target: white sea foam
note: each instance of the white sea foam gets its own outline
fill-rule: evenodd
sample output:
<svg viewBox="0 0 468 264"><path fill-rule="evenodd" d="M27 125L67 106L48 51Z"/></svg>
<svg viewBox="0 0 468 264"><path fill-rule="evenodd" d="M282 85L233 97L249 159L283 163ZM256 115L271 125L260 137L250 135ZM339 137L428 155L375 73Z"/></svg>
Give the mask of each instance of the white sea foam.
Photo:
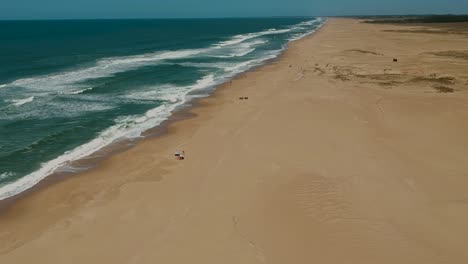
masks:
<svg viewBox="0 0 468 264"><path fill-rule="evenodd" d="M297 26L310 26L317 22L320 23L321 19L322 18L317 18L312 20L299 23Z"/></svg>
<svg viewBox="0 0 468 264"><path fill-rule="evenodd" d="M0 176L0 180L4 180L11 177L15 175L15 173L11 172L3 172L5 173L1 173Z"/></svg>
<svg viewBox="0 0 468 264"><path fill-rule="evenodd" d="M142 101L153 101L157 100L168 101L174 103L182 99L184 95L189 88L189 87L185 86L165 85L160 85L158 86L154 86L144 87L137 91L132 91L127 94L122 96L124 99Z"/></svg>
<svg viewBox="0 0 468 264"><path fill-rule="evenodd" d="M181 62L179 63L174 63L174 65L179 65L187 67L206 68L212 68L223 69L227 66L225 65L231 65L231 63L223 62Z"/></svg>
<svg viewBox="0 0 468 264"><path fill-rule="evenodd" d="M321 28L326 20L323 18L317 18L317 19L307 22L302 22L304 23L308 23L303 25L313 25L315 22L317 25L318 26L314 29L304 33L299 33L292 35L292 37L287 40L291 41L295 41L301 39L314 33Z"/></svg>
<svg viewBox="0 0 468 264"><path fill-rule="evenodd" d="M221 47L223 47L238 44L247 40L255 37L254 34L246 34L244 35L239 35L235 36L228 40L227 40L213 46L220 48Z"/></svg>
<svg viewBox="0 0 468 264"><path fill-rule="evenodd" d="M197 81L197 83L191 87L191 90L197 90L207 88L211 86L215 85L215 79L213 74L210 74Z"/></svg>
<svg viewBox="0 0 468 264"><path fill-rule="evenodd" d="M214 75L208 75L197 81L194 85L185 87L178 95L171 95L173 103L164 104L148 111L144 115L136 116L127 116L116 119L116 124L102 132L98 137L91 141L63 154L55 159L43 164L40 169L23 177L12 183L0 186L0 200L2 200L20 193L32 187L59 168L66 166L71 161L81 159L87 157L106 146L120 139L140 137L143 132L158 125L168 118L176 108L184 103L187 95L190 91L207 88L215 84Z"/></svg>
<svg viewBox="0 0 468 264"><path fill-rule="evenodd" d="M59 91L65 94L70 89L74 92L78 83L88 80L112 76L115 74L138 68L144 66L155 65L163 61L168 60L187 58L211 51L214 48L208 48L204 49L195 49L187 50L167 51L140 55L132 56L107 58L99 60L94 66L41 76L19 79L9 84L3 86L15 86L32 89L37 92L52 91Z"/></svg>
<svg viewBox="0 0 468 264"><path fill-rule="evenodd" d="M88 80L111 76L118 73L149 65L154 65L162 61L172 59L188 58L206 51L208 49L195 49L191 50L168 51L132 56L107 58L99 60L95 65L83 68L42 76L20 79L8 84L11 86L16 86L33 89L35 91L60 91L64 93L70 89L75 90L78 83Z"/></svg>
<svg viewBox="0 0 468 264"><path fill-rule="evenodd" d="M239 73L247 70L252 67L256 65L260 65L264 61L275 57L282 51L280 50L277 51L271 52L267 54L260 58L247 61L237 62L223 62L203 63L199 63L187 62L177 63L177 65L189 67L211 68L216 69L221 69L226 73L218 78L231 77Z"/></svg>
<svg viewBox="0 0 468 264"><path fill-rule="evenodd" d="M253 47L264 44L269 42L269 40L260 38L249 42L243 43L242 42L241 47L245 47L248 48Z"/></svg>
<svg viewBox="0 0 468 264"><path fill-rule="evenodd" d="M314 30L309 32L303 33L298 33L291 36L288 40L291 41L295 41L303 38L316 32L316 30Z"/></svg>
<svg viewBox="0 0 468 264"><path fill-rule="evenodd" d="M41 107L27 108L23 111L19 111L14 113L4 112L6 111L0 111L0 119L5 120L43 119L46 119L58 117L62 118L65 117L69 118L81 116L93 112L97 112L109 110L115 107L114 103L112 98L108 98L102 97L90 98L84 101L78 100L63 102L51 100L47 101L47 107Z"/></svg>
<svg viewBox="0 0 468 264"><path fill-rule="evenodd" d="M165 85L160 86L143 88L143 90L137 91L130 91L129 94L123 96L123 98L133 100L157 100L166 101L172 103L187 102L187 96L190 92L200 90L206 89L214 86L222 81L222 78L215 78L215 74L209 74L198 80L192 85L185 86Z"/></svg>
<svg viewBox="0 0 468 264"><path fill-rule="evenodd" d="M72 91L67 94L74 95L81 94L87 91L89 91L93 89L91 86L90 88L82 89L83 90Z"/></svg>
<svg viewBox="0 0 468 264"><path fill-rule="evenodd" d="M165 90L164 92L160 92L158 96L159 101L160 100L167 101L172 103L176 103L179 102L184 99L185 96L183 92L174 93L173 91L169 90Z"/></svg>
<svg viewBox="0 0 468 264"><path fill-rule="evenodd" d="M11 105L15 106L19 106L29 103L33 101L35 97L33 96L30 97L22 99L18 99L10 100L10 102L14 103Z"/></svg>
<svg viewBox="0 0 468 264"><path fill-rule="evenodd" d="M93 87L88 87L88 88L72 90L70 91L58 91L57 94L62 95L76 95L83 94L84 92L93 90Z"/></svg>
<svg viewBox="0 0 468 264"><path fill-rule="evenodd" d="M229 56L233 57L240 56L244 56L253 51L251 47L260 44L265 43L265 40L260 40L247 43L243 43L248 40L268 35L277 34L283 34L294 30L291 28L287 29L270 29L265 31L254 33L249 33L235 36L228 40L219 43L207 48L167 51L151 53L140 55L117 57L112 57L99 60L94 65L46 75L20 79L16 80L11 83L2 85L2 87L10 86L14 86L32 89L35 91L59 91L76 90L76 85L80 83L88 80L112 76L118 73L123 72L145 66L158 64L166 60L188 58L199 55L205 55L210 56L210 52L226 47L233 46L241 43L244 45L238 47L238 51L228 55L222 54L218 56Z"/></svg>
<svg viewBox="0 0 468 264"><path fill-rule="evenodd" d="M302 30L306 30L310 28L310 27L314 25L318 26L322 24L324 20L322 19L324 18L318 18L308 21L302 22L292 27L293 30L292 31ZM315 31L309 31L305 33L300 33L294 34L297 36L301 35L306 34L305 36L314 32ZM297 37L298 40L301 37Z"/></svg>
<svg viewBox="0 0 468 264"><path fill-rule="evenodd" d="M137 67L146 65L149 63L158 62L164 60L187 58L207 51L210 49L189 49L187 50L165 51L133 56L121 57L108 58L100 60L97 64L105 67L122 66L126 69L125 65L133 67Z"/></svg>
<svg viewBox="0 0 468 264"><path fill-rule="evenodd" d="M208 74L190 86L164 86L133 93L125 96L129 99L148 98L167 101L167 102L138 116L126 116L115 119L115 124L104 131L91 141L63 154L57 158L43 164L40 169L23 177L12 183L0 186L0 200L16 195L32 187L56 170L65 166L71 161L87 157L106 146L120 139L140 137L143 132L158 125L169 117L175 109L190 99L190 92L203 90L215 86L240 73L250 69L278 56L282 50L264 52L262 57L244 62L232 63L179 63L196 67L211 66L225 70L222 75ZM273 29L261 32L235 36L231 39L220 43L210 48L204 49L177 51L172 51L135 56L108 58L100 61L92 67L52 75L19 80L12 84L19 86L39 88L55 86L55 88L70 88L64 86L89 79L106 76L144 65L159 63L165 60L184 58L205 54L209 55L215 49L226 48L230 46L245 45L234 51L241 55L251 49L247 40L270 34L280 34L297 30L289 27L289 29ZM82 93L86 90L73 88L69 93ZM0 174L0 177L11 177L13 172ZM99 107L106 106L101 103L97 103Z"/></svg>
<svg viewBox="0 0 468 264"><path fill-rule="evenodd" d="M241 51L239 52L226 55L211 55L211 57L222 58L227 58L242 57L255 51L255 48L251 48L244 51Z"/></svg>
<svg viewBox="0 0 468 264"><path fill-rule="evenodd" d="M243 62L241 62L225 68L224 70L228 73L227 75L228 77L232 77L238 74L249 70L254 67L261 65L262 65L262 63L268 60L276 58L281 52L283 50L278 50L276 51L272 51L266 54L262 57L261 58Z"/></svg>
<svg viewBox="0 0 468 264"><path fill-rule="evenodd" d="M237 35L228 40L219 43L215 45L213 46L217 48L222 48L222 47L235 45L251 39L263 36L269 35L282 34L287 33L293 30L294 29L291 28L287 29L270 29L268 30L255 33L250 33Z"/></svg>
<svg viewBox="0 0 468 264"><path fill-rule="evenodd" d="M268 40L264 39L255 39L248 41L244 42L234 45L219 47L214 48L209 51L204 53L204 55L206 55L210 57L223 58L227 58L242 57L255 51L257 46L264 44L268 42Z"/></svg>

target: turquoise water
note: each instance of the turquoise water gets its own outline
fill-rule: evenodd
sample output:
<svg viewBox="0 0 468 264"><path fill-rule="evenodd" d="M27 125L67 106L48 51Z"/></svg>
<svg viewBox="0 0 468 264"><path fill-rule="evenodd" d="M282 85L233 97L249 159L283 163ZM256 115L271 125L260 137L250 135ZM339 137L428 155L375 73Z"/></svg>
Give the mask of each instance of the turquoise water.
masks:
<svg viewBox="0 0 468 264"><path fill-rule="evenodd" d="M0 200L25 191L59 168L73 170L67 162L85 157L119 139L140 137L142 132L159 124L168 118L173 110L193 98L209 95L213 87L280 54L291 40L298 39L313 32L324 22L321 18L266 18L262 19L150 20L93 20L59 21L0 21Z"/></svg>

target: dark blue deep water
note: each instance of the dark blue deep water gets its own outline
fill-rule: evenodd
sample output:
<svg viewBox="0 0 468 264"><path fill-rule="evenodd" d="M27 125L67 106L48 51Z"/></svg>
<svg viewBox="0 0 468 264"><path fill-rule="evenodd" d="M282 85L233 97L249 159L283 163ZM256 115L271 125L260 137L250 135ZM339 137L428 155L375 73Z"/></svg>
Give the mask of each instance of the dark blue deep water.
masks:
<svg viewBox="0 0 468 264"><path fill-rule="evenodd" d="M0 200L28 189L58 168L65 166L68 161L82 158L119 139L137 137L144 131L157 125L169 117L173 109L195 97L207 95L214 86L279 55L291 40L298 39L315 31L325 21L315 18L264 18L256 19L104 20L36 21L0 21Z"/></svg>

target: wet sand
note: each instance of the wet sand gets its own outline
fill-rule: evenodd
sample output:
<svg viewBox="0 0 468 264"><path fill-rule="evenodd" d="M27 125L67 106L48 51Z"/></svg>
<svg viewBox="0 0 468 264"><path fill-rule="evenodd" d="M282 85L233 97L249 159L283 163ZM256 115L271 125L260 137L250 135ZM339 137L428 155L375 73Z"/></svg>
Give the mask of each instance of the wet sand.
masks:
<svg viewBox="0 0 468 264"><path fill-rule="evenodd" d="M349 19L332 19L318 33L292 44L281 59L246 74L222 87L190 110L194 117L168 124L166 133L140 142L134 147L100 163L95 169L39 189L17 200L0 215L0 263L270 263L467 263L468 211L468 77L468 61L464 56L468 46L468 38L462 34L438 34L431 32L407 32L407 26L365 24ZM186 151L186 161L174 160L174 150ZM238 100L247 95L249 100Z"/></svg>

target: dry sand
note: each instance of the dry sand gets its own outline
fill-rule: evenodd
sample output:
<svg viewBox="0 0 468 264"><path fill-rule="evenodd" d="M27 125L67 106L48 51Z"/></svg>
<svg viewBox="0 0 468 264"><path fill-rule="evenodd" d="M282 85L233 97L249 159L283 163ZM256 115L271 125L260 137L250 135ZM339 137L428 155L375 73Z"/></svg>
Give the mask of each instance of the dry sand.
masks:
<svg viewBox="0 0 468 264"><path fill-rule="evenodd" d="M332 19L319 33L294 43L281 59L232 81L192 110L196 117L169 124L168 134L144 141L133 148L104 161L95 169L34 192L17 201L0 216L0 264L111 263L224 263L361 263L424 263L468 263L468 60L459 54L466 54L468 39L464 34L439 34L423 32L405 32L404 26L361 24L358 20ZM188 157L183 161L174 160L173 152L177 149L184 149ZM248 96L249 100L238 100L239 96Z"/></svg>

